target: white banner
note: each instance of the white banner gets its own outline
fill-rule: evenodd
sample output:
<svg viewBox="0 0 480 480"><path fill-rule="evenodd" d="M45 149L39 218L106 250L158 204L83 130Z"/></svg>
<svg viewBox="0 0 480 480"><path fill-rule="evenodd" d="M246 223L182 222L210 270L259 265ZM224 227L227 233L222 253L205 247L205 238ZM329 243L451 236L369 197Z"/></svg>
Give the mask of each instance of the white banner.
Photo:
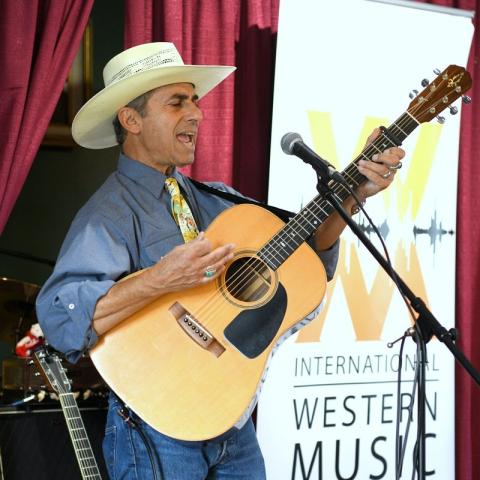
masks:
<svg viewBox="0 0 480 480"><path fill-rule="evenodd" d="M280 139L288 131L300 132L305 142L342 171L360 152L374 127L391 125L408 107L411 90L422 91L421 80L434 78L433 69L443 69L450 64L465 65L473 33L471 19L448 10L410 8L413 2L386 3L362 0L339 0L332 2L313 0L282 0L280 9L272 135L269 203L297 212L316 195L314 171L296 158L281 153ZM404 304L391 281L350 232L343 234L336 277L329 284L326 306L320 316L283 345L273 359L260 400L257 421L259 439L266 461L268 479L394 479L396 400L396 381L399 362L399 342L391 349L385 344L399 337L412 323ZM395 269L417 295L423 298L445 328L454 326L456 195L459 128L459 115L451 116L448 109L441 115L447 118L445 125L434 122L423 124L403 143L408 155L391 188L367 201L367 208L386 241ZM446 348L433 339L428 345L426 467L430 478L451 480L454 476L454 359ZM416 360L415 343L407 338L402 372L401 433L405 430ZM415 409L401 478L411 478L413 449L417 427ZM377 242L361 214L356 218L377 246Z"/></svg>

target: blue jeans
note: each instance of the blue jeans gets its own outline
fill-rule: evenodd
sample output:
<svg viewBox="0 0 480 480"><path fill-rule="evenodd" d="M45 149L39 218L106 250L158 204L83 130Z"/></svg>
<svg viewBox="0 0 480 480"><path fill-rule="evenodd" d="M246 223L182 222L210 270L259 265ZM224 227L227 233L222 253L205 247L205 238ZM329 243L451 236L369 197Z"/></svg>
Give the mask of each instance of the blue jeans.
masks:
<svg viewBox="0 0 480 480"><path fill-rule="evenodd" d="M159 433L136 416L133 412L129 413L144 433L152 449L155 462L161 473L158 480L211 480L215 479L248 480L265 480L266 476L264 462L251 418L241 430L232 429L215 439L191 442L176 440ZM139 429L128 424L118 413L122 406L116 396L111 393L103 449L105 460L111 480L149 480L154 478L150 457Z"/></svg>

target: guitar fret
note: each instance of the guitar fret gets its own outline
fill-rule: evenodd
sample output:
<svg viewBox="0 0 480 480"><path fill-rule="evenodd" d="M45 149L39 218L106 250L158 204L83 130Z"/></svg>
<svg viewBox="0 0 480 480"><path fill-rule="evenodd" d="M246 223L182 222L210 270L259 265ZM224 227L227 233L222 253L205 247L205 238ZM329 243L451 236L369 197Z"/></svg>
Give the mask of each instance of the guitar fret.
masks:
<svg viewBox="0 0 480 480"><path fill-rule="evenodd" d="M83 438L74 439L73 441L76 441L74 442L79 443L83 445L88 445L89 441L88 443L88 439L85 435ZM80 442L84 442L83 444Z"/></svg>
<svg viewBox="0 0 480 480"><path fill-rule="evenodd" d="M273 270L278 269L283 263L332 213L335 209L324 199L319 194L294 217L268 242L258 252L259 257ZM386 149L396 145L393 139L402 142L419 124L407 111L363 150L353 162L345 168L342 174L349 183L351 188L355 188L367 180L358 170L357 164L360 159L370 160L375 153L380 153ZM351 194L345 186L331 181L329 185L338 201L342 203Z"/></svg>
<svg viewBox="0 0 480 480"><path fill-rule="evenodd" d="M82 473L82 478L101 479L101 476L87 435L80 412L73 393L68 392L59 394L59 398L70 435L79 467Z"/></svg>
<svg viewBox="0 0 480 480"><path fill-rule="evenodd" d="M90 462L95 462L95 460L92 456L88 456L90 457L79 458L79 460L82 464L83 468L96 468L96 463L94 464L88 464L89 461ZM87 464L85 464L86 462Z"/></svg>

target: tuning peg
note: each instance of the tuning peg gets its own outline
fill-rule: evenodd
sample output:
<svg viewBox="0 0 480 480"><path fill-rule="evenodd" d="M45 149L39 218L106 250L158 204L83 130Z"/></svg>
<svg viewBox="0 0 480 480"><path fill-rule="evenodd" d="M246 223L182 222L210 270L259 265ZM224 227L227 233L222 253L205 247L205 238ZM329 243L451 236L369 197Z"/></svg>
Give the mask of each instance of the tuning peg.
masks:
<svg viewBox="0 0 480 480"><path fill-rule="evenodd" d="M436 75L440 75L441 73L441 71L437 68L436 67L433 71Z"/></svg>
<svg viewBox="0 0 480 480"><path fill-rule="evenodd" d="M449 108L451 116L452 115L456 115L458 112L458 108L455 106L450 106Z"/></svg>
<svg viewBox="0 0 480 480"><path fill-rule="evenodd" d="M439 115L435 118L437 118L437 122L440 124L444 124L445 122L445 117Z"/></svg>
<svg viewBox="0 0 480 480"><path fill-rule="evenodd" d="M470 104L472 100L470 99L472 98L466 95L463 95L462 98L462 102L465 104Z"/></svg>
<svg viewBox="0 0 480 480"><path fill-rule="evenodd" d="M418 95L418 90L415 89L413 90L409 93L409 98L413 99L414 98Z"/></svg>
<svg viewBox="0 0 480 480"><path fill-rule="evenodd" d="M427 79L423 79L421 82L422 87L425 87L429 85L430 81Z"/></svg>

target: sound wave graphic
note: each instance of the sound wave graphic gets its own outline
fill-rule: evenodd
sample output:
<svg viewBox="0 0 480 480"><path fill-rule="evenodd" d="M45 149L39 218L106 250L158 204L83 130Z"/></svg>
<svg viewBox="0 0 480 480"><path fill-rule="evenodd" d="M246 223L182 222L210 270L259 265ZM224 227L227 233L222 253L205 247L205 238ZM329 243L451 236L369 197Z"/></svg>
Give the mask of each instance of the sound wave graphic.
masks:
<svg viewBox="0 0 480 480"><path fill-rule="evenodd" d="M362 219L362 222L358 224L360 230L364 233L369 236L373 233L374 233L374 229L370 223L366 223L366 221ZM383 220L385 221L380 225L377 225L377 229L378 229L383 239L386 240L388 235L390 231L387 220Z"/></svg>
<svg viewBox="0 0 480 480"><path fill-rule="evenodd" d="M434 215L431 219L430 226L429 228L423 228L415 226L413 228L413 232L416 244L416 239L417 235L428 235L430 238L430 244L433 248L434 254L436 250L437 238L440 243L443 235L454 235L455 233L454 229L446 230L442 227L442 222L437 223L437 212L435 209Z"/></svg>
<svg viewBox="0 0 480 480"><path fill-rule="evenodd" d="M436 253L437 241L441 242L443 235L454 235L455 231L452 229L445 229L442 224L442 222L437 222L437 211L435 210L430 222L430 226L427 228L420 227L415 225L413 227L413 232L415 243L417 243L417 235L428 235L430 238L430 244L433 248L433 252ZM373 227L363 218L358 224L360 230L364 233L369 236L374 232ZM387 220L385 220L377 227L383 239L386 240L390 231Z"/></svg>

